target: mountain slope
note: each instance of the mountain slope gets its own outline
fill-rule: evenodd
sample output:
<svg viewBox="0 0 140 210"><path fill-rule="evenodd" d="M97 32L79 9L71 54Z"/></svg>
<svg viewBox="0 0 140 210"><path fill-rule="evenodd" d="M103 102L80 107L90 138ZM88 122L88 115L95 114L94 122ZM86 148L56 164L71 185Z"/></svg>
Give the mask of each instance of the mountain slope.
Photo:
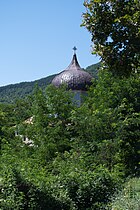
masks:
<svg viewBox="0 0 140 210"><path fill-rule="evenodd" d="M98 72L98 70L101 65L100 61L99 63L91 65L86 68L86 72L87 71L95 78L97 78Z"/></svg>
<svg viewBox="0 0 140 210"><path fill-rule="evenodd" d="M51 75L51 76L30 82L23 82L0 87L0 103L12 103L17 99L23 98L27 96L28 95L32 94L33 91L36 84L43 89L45 89L46 86L51 83L52 79L56 76L55 75Z"/></svg>
<svg viewBox="0 0 140 210"><path fill-rule="evenodd" d="M25 97L31 94L32 94L33 91L36 84L43 89L45 89L47 85L49 85L54 77L57 75L55 74L56 75L51 75L47 77L37 80L30 82L23 82L0 87L0 103L13 103L16 99L20 99ZM100 63L98 63L87 67L85 70L89 72L93 77L97 78L98 67L100 66Z"/></svg>

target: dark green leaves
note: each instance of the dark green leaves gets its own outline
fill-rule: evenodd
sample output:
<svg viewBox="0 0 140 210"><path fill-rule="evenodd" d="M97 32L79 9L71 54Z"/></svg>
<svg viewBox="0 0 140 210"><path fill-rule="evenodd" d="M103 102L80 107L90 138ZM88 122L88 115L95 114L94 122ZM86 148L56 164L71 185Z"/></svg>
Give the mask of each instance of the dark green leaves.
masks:
<svg viewBox="0 0 140 210"><path fill-rule="evenodd" d="M85 5L87 12L83 14L83 25L90 31L94 47L93 51L100 56L105 63L108 67L110 71L117 75L122 76L127 76L139 69L140 63L140 5L139 1L126 1L122 0L118 1L109 0L111 1L102 0L100 1L85 1Z"/></svg>

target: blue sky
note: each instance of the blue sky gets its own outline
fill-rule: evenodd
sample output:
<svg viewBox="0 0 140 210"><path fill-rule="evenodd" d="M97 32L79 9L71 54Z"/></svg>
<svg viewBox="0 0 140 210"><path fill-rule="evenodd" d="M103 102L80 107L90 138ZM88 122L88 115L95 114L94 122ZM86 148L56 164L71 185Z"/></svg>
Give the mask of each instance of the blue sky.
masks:
<svg viewBox="0 0 140 210"><path fill-rule="evenodd" d="M0 76L0 86L17 83L25 81L33 81L59 72L65 69L69 64L72 58L73 52L72 48L75 46L78 48L77 55L80 65L84 68L99 61L99 58L91 54L91 38L89 32L84 27L80 27L82 20L82 13L86 11L83 5L84 0L72 0L68 1L64 0L52 0L54 1L46 0L0 0Z"/></svg>

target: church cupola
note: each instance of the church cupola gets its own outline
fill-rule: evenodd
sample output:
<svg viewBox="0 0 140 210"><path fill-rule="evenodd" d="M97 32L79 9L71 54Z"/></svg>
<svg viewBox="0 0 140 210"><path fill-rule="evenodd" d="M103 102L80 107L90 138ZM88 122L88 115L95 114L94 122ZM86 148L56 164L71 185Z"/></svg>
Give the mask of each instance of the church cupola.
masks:
<svg viewBox="0 0 140 210"><path fill-rule="evenodd" d="M70 64L65 70L61 72L52 80L52 84L57 87L59 87L63 84L66 84L68 89L73 90L71 91L75 92L75 96L76 100L80 100L81 102L81 94L85 94L88 88L91 84L92 76L87 72L82 69L79 64L77 59L76 52L77 48L75 47L73 48L74 52L71 63Z"/></svg>

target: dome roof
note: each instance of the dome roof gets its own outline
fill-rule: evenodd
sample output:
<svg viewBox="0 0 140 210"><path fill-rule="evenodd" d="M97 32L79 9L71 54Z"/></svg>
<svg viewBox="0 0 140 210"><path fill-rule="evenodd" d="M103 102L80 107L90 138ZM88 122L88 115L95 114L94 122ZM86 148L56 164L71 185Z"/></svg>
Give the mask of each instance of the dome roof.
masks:
<svg viewBox="0 0 140 210"><path fill-rule="evenodd" d="M52 81L52 84L57 87L59 87L63 84L66 84L68 87L68 89L75 90L87 90L87 87L91 85L92 76L87 72L81 69L81 68L78 62L77 57L75 52L72 59L72 60L70 64L66 69L56 76L55 77Z"/></svg>

